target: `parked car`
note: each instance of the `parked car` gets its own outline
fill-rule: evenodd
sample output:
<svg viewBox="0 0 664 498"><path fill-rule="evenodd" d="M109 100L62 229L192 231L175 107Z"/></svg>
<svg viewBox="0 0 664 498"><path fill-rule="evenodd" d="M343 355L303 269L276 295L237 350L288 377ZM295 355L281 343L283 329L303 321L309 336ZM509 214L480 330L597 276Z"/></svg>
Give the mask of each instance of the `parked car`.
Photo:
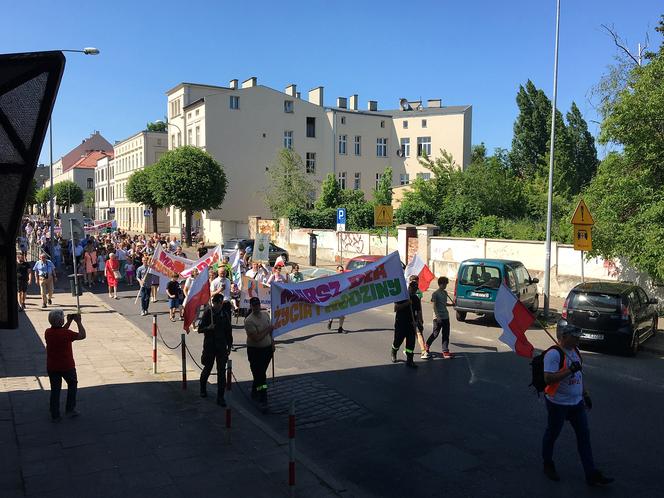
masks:
<svg viewBox="0 0 664 498"><path fill-rule="evenodd" d="M224 244L224 248L222 251L222 256L230 256L231 253L237 249L243 250L249 253L253 252L254 239L243 239L238 238L234 239L231 239ZM289 260L289 256L286 250L272 243L270 243L268 264L272 266L276 263L276 259L283 254L287 263Z"/></svg>
<svg viewBox="0 0 664 498"><path fill-rule="evenodd" d="M346 264L346 271L351 271L359 269L364 267L368 264L378 260L383 256L373 255L362 255L350 259Z"/></svg>
<svg viewBox="0 0 664 498"><path fill-rule="evenodd" d="M641 344L649 338L657 334L658 324L657 299L649 297L641 287L630 283L618 282L590 282L576 285L569 293L563 306L561 319L558 324L559 328L567 324L581 328L582 332L580 340L581 344L593 344L618 348L631 354L636 354Z"/></svg>
<svg viewBox="0 0 664 498"><path fill-rule="evenodd" d="M468 312L485 315L492 315L495 308L495 301L500 284L503 281L534 314L539 306L539 298L536 284L540 281L536 278L531 278L525 266L519 261L492 259L470 259L463 261L460 265L454 290L456 318L460 321L465 321Z"/></svg>
<svg viewBox="0 0 664 498"><path fill-rule="evenodd" d="M92 226L94 225L94 221L90 218L88 217L84 217L83 220L83 225L86 226Z"/></svg>

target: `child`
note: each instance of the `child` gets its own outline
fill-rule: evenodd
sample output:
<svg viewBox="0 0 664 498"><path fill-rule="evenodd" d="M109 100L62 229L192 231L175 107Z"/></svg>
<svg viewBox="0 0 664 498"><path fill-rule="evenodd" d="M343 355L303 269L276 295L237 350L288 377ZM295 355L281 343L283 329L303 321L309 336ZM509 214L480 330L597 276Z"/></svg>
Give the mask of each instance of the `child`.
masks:
<svg viewBox="0 0 664 498"><path fill-rule="evenodd" d="M126 275L128 285L132 287L134 279L135 272L133 259L129 259L128 258L125 266L125 277Z"/></svg>
<svg viewBox="0 0 664 498"><path fill-rule="evenodd" d="M104 279L105 271L106 257L104 249L100 249L97 260L97 281L100 283L105 283L105 277Z"/></svg>
<svg viewBox="0 0 664 498"><path fill-rule="evenodd" d="M181 307L181 299L180 299L182 292L180 284L178 280L180 275L174 272L171 277L171 281L167 285L167 293L169 300L169 316L171 321L175 323L175 313L176 309L179 311L181 320L184 320L184 316L183 311Z"/></svg>
<svg viewBox="0 0 664 498"><path fill-rule="evenodd" d="M452 355L449 351L449 344L450 328L449 313L446 307L452 304L448 295L445 289L449 282L448 277L440 277L438 280L438 289L432 295L431 301L433 304L434 316L432 333L426 341L426 353L429 354L429 348L442 330L442 344L443 358L447 359L451 359ZM425 357L423 352L422 357Z"/></svg>

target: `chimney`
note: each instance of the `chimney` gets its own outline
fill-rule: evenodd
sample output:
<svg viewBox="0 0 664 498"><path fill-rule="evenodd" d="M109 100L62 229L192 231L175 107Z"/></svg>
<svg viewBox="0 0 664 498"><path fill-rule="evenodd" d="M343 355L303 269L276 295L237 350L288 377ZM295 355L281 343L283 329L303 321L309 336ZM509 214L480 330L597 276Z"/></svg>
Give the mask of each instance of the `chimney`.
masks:
<svg viewBox="0 0 664 498"><path fill-rule="evenodd" d="M367 109L370 111L374 111L374 112L378 110L378 102L376 101L370 100L369 102L368 100L368 105Z"/></svg>
<svg viewBox="0 0 664 498"><path fill-rule="evenodd" d="M297 93L295 84L290 84L290 85L286 87L284 93L293 97L296 97Z"/></svg>
<svg viewBox="0 0 664 498"><path fill-rule="evenodd" d="M231 79L229 83L229 88L234 90L238 88L238 79Z"/></svg>
<svg viewBox="0 0 664 498"><path fill-rule="evenodd" d="M417 109L420 105L421 107L422 101L418 100L419 101L409 101L408 103L413 110L417 110Z"/></svg>
<svg viewBox="0 0 664 498"><path fill-rule="evenodd" d="M358 109L358 96L359 95L355 94L350 97L350 110L352 110L357 111Z"/></svg>
<svg viewBox="0 0 664 498"><path fill-rule="evenodd" d="M323 97L324 89L321 85L309 91L308 96L308 101L311 103L323 107Z"/></svg>
<svg viewBox="0 0 664 498"><path fill-rule="evenodd" d="M442 100L440 99L428 99L427 102L427 107L430 108L441 108L442 106Z"/></svg>
<svg viewBox="0 0 664 498"><path fill-rule="evenodd" d="M337 100L337 107L342 109L346 109L347 107L347 98L345 97L338 97Z"/></svg>
<svg viewBox="0 0 664 498"><path fill-rule="evenodd" d="M301 92L296 92L296 97L297 99L301 99Z"/></svg>
<svg viewBox="0 0 664 498"><path fill-rule="evenodd" d="M257 84L257 77L252 77L242 82L241 89L248 88L255 87Z"/></svg>

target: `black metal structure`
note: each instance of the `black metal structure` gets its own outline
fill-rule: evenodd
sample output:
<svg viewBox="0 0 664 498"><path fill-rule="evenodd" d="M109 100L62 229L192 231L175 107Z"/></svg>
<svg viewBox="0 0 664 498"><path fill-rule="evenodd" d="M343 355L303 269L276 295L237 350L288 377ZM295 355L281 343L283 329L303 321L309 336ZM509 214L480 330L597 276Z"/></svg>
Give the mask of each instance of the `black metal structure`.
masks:
<svg viewBox="0 0 664 498"><path fill-rule="evenodd" d="M37 164L65 66L65 58L61 51L0 55L0 328L16 328L18 324L18 313L16 271L16 239L25 206L26 198Z"/></svg>

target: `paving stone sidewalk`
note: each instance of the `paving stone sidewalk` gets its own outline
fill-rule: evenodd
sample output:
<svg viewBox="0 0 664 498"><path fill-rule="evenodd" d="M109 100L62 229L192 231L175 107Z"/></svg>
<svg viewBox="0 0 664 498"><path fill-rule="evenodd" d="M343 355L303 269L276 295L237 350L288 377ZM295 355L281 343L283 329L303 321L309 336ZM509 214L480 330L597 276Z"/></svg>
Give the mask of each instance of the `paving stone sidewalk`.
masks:
<svg viewBox="0 0 664 498"><path fill-rule="evenodd" d="M4 498L32 496L64 497L227 496L275 497L291 495L287 485L288 449L285 440L269 434L261 423L239 407L233 409L233 426L229 443L225 426L225 411L214 403L214 387L208 399L198 398L197 371L188 372L189 390L181 390L180 356L159 345L159 374L152 374L151 341L120 315L105 306L93 295L86 293L80 299L88 339L73 343L79 381L78 402L79 417L52 423L47 409L50 389L45 367L46 360L43 333L47 326L48 309L42 310L35 295L29 296L28 312L20 314L20 327L15 330L0 330L0 455L3 465L0 471L0 493ZM308 466L298 463L296 496L319 497L347 495L333 490L313 464ZM75 297L61 292L54 296L54 306L69 312L75 311ZM62 402L67 393L63 385Z"/></svg>

